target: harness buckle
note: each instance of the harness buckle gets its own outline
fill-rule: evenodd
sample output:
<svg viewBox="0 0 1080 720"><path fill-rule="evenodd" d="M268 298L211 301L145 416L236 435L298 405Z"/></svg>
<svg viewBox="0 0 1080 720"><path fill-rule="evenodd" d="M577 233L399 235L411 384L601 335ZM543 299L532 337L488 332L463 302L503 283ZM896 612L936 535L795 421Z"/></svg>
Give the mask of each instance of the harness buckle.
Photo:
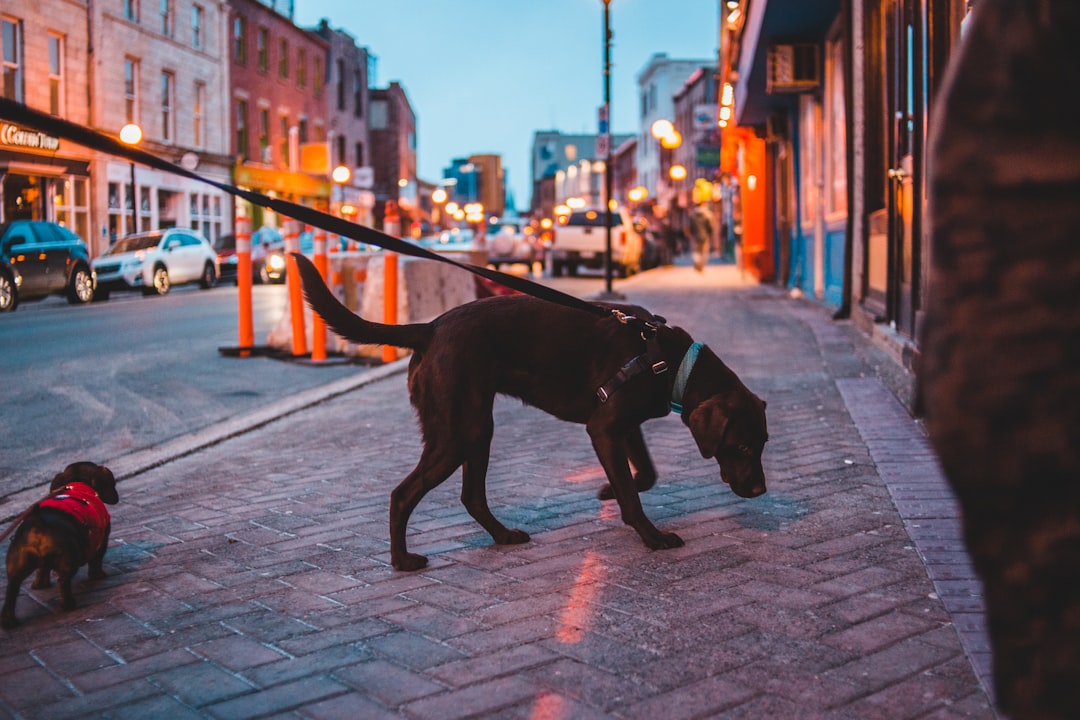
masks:
<svg viewBox="0 0 1080 720"><path fill-rule="evenodd" d="M665 360L661 360L652 364L652 370L653 374L657 375L665 372L670 368Z"/></svg>

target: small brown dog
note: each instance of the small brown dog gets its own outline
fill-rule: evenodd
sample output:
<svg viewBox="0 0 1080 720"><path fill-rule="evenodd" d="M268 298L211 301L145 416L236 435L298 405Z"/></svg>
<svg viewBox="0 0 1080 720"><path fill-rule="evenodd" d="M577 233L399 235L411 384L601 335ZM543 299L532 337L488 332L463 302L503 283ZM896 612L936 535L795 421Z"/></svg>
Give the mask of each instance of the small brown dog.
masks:
<svg viewBox="0 0 1080 720"><path fill-rule="evenodd" d="M461 467L463 471L462 503L498 544L524 543L530 538L524 530L506 528L489 510L485 485L493 429L492 409L496 394L510 395L563 420L584 424L609 480L600 497L615 497L624 522L632 527L650 549L665 549L684 545L678 534L661 531L646 517L637 493L652 488L657 476L640 428L644 421L677 410L705 458L716 458L722 478L739 497L752 498L767 492L761 457L768 436L764 404L712 351L641 307L597 303L597 314L524 295L490 297L453 308L429 323L385 325L364 320L343 306L327 288L311 261L295 254L307 301L335 332L352 341L412 348L408 382L411 401L418 413L425 447L418 465L391 494L390 515L391 563L399 571L424 568L427 558L407 551L405 525L423 496Z"/></svg>
<svg viewBox="0 0 1080 720"><path fill-rule="evenodd" d="M53 478L50 495L30 508L23 516L14 534L6 556L7 582L5 599L0 616L0 627L7 629L16 626L15 604L21 582L36 571L37 575L32 587L38 589L50 587L50 571L56 571L58 578L60 604L63 610L71 610L76 606L71 589L71 582L79 567L87 563L89 579L100 579L106 576L102 567L111 528L110 516L103 503L116 504L118 500L115 477L107 467L89 462L75 462Z"/></svg>

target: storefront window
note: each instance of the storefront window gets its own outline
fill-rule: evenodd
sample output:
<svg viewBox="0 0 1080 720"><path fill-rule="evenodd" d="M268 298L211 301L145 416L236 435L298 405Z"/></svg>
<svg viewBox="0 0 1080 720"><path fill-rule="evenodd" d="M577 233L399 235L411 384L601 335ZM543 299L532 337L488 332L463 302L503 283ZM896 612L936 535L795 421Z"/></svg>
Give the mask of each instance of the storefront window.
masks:
<svg viewBox="0 0 1080 720"><path fill-rule="evenodd" d="M54 212L56 222L70 229L89 244L91 240L90 233L88 197L88 179L78 177L67 177L69 178L55 180Z"/></svg>

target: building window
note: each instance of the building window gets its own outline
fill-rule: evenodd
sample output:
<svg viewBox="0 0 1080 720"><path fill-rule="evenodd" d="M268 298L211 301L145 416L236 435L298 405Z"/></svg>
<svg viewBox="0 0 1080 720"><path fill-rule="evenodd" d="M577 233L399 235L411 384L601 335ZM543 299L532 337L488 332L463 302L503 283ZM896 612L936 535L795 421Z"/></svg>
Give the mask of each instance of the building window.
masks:
<svg viewBox="0 0 1080 720"><path fill-rule="evenodd" d="M268 51L269 37L269 33L268 29L264 27L260 27L257 34L257 67L259 72L264 73L268 72L269 62Z"/></svg>
<svg viewBox="0 0 1080 720"><path fill-rule="evenodd" d="M202 7L198 5L193 5L192 10L192 47L198 50L202 50L204 46L204 39L203 18L204 12Z"/></svg>
<svg viewBox="0 0 1080 720"><path fill-rule="evenodd" d="M49 33L48 40L49 64L49 111L52 115L59 116L64 114L63 60L64 54L64 38L60 35L53 33Z"/></svg>
<svg viewBox="0 0 1080 720"><path fill-rule="evenodd" d="M235 61L240 64L246 64L247 55L246 32L246 18L237 16L233 22L233 49Z"/></svg>
<svg viewBox="0 0 1080 720"><path fill-rule="evenodd" d="M259 136L260 158L261 161L268 164L272 162L270 143L270 129L269 110L266 108L260 108L259 113Z"/></svg>
<svg viewBox="0 0 1080 720"><path fill-rule="evenodd" d="M24 103L23 54L22 39L22 21L4 17L2 21L2 34L0 34L0 43L2 43L3 71L3 97Z"/></svg>
<svg viewBox="0 0 1080 720"><path fill-rule="evenodd" d="M71 230L81 237L88 240L91 238L89 219L89 200L88 179L71 176L56 179L56 188L54 204L56 222L61 225Z"/></svg>
<svg viewBox="0 0 1080 720"><path fill-rule="evenodd" d="M137 122L138 112L138 74L139 64L137 60L132 58L125 58L124 65L124 84L125 118L126 123L133 123Z"/></svg>
<svg viewBox="0 0 1080 720"><path fill-rule="evenodd" d="M346 108L345 62L340 59L336 61L337 78L336 76L337 94L337 109L343 112Z"/></svg>
<svg viewBox="0 0 1080 720"><path fill-rule="evenodd" d="M279 61L278 66L279 74L279 78L283 80L289 78L289 48L288 41L284 38L279 41Z"/></svg>
<svg viewBox="0 0 1080 720"><path fill-rule="evenodd" d="M298 128L298 139L300 143L304 143L308 142L308 123L307 118L302 117L299 121Z"/></svg>
<svg viewBox="0 0 1080 720"><path fill-rule="evenodd" d="M357 142L355 145L355 167L364 167L365 165L363 156L364 152L364 144L361 142Z"/></svg>
<svg viewBox="0 0 1080 720"><path fill-rule="evenodd" d="M316 56L314 60L314 77L313 84L315 97L317 98L321 97L324 83L322 59L320 57Z"/></svg>
<svg viewBox="0 0 1080 720"><path fill-rule="evenodd" d="M195 148L203 148L205 141L205 132L204 125L205 117L206 85L202 82L196 82L195 85L193 115L193 135Z"/></svg>
<svg viewBox="0 0 1080 720"><path fill-rule="evenodd" d="M123 8L123 15L126 20L137 23L139 22L139 0L122 0Z"/></svg>
<svg viewBox="0 0 1080 720"><path fill-rule="evenodd" d="M289 119L287 115L282 115L280 118L280 128L279 151L280 165L284 167L289 166Z"/></svg>
<svg viewBox="0 0 1080 720"><path fill-rule="evenodd" d="M298 87L305 88L307 83L306 57L306 53L304 49L300 47L297 54L297 66L296 70L297 82Z"/></svg>
<svg viewBox="0 0 1080 720"><path fill-rule="evenodd" d="M388 128L388 103L384 100L376 100L371 103L369 121L369 128L379 130Z"/></svg>
<svg viewBox="0 0 1080 720"><path fill-rule="evenodd" d="M167 37L173 37L174 33L173 8L173 0L160 0L161 30L162 34Z"/></svg>
<svg viewBox="0 0 1080 720"><path fill-rule="evenodd" d="M237 114L236 119L237 136L236 141L236 150L242 161L249 160L248 133L248 105L247 101L242 99L237 101L236 110Z"/></svg>
<svg viewBox="0 0 1080 720"><path fill-rule="evenodd" d="M336 145L336 157L335 166L346 165L347 162L346 157L346 138L343 134L336 137L337 142Z"/></svg>
<svg viewBox="0 0 1080 720"><path fill-rule="evenodd" d="M166 142L173 142L175 138L175 117L174 113L175 101L174 95L175 87L175 78L172 72L163 72L161 76L161 105L162 139Z"/></svg>
<svg viewBox="0 0 1080 720"><path fill-rule="evenodd" d="M353 92L354 98L354 116L359 118L363 116L363 101L365 88L363 74L358 68L354 74Z"/></svg>

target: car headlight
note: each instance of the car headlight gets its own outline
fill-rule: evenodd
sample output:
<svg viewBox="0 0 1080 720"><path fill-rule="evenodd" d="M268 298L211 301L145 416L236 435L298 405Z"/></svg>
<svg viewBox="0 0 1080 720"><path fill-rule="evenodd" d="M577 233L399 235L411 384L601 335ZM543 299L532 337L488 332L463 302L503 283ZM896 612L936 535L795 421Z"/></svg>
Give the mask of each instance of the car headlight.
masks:
<svg viewBox="0 0 1080 720"><path fill-rule="evenodd" d="M272 270L279 271L285 269L285 259L283 256L276 254L272 254L267 257L266 262L267 267Z"/></svg>

